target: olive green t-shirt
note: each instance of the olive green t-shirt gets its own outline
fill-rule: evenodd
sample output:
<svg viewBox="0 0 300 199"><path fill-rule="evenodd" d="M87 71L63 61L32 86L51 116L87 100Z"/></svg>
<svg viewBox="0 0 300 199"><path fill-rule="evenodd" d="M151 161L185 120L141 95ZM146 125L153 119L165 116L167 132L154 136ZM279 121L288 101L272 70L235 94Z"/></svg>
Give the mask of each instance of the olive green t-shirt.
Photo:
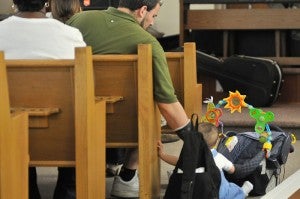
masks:
<svg viewBox="0 0 300 199"><path fill-rule="evenodd" d="M118 10L115 8L111 7L106 10L98 11L100 10L86 11L76 14L65 23L80 30L87 45L92 47L93 54L137 54L137 44L152 44L154 88L154 97L155 101L163 103L172 103L178 101L175 93L169 72L164 50L156 38L142 28L139 23L135 20L133 16Z"/></svg>

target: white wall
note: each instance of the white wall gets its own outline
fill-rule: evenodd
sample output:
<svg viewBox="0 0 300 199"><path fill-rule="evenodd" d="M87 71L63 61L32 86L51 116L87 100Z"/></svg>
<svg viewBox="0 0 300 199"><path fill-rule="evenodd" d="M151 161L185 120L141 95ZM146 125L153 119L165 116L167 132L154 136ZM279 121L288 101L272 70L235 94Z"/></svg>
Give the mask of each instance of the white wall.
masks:
<svg viewBox="0 0 300 199"><path fill-rule="evenodd" d="M179 0L163 0L163 4L156 19L154 26L158 31L166 33L165 34L164 36L168 36L175 35L179 34L179 7ZM213 4L205 4L207 5L200 4L202 5L199 4L195 5L191 5L191 9L211 9L215 8Z"/></svg>
<svg viewBox="0 0 300 199"><path fill-rule="evenodd" d="M12 11L12 0L0 0L0 14L5 14L12 13L13 9Z"/></svg>
<svg viewBox="0 0 300 199"><path fill-rule="evenodd" d="M179 0L164 0L163 3L163 4L156 19L154 27L155 28L160 31L165 33L164 37L165 36L167 36L179 34Z"/></svg>

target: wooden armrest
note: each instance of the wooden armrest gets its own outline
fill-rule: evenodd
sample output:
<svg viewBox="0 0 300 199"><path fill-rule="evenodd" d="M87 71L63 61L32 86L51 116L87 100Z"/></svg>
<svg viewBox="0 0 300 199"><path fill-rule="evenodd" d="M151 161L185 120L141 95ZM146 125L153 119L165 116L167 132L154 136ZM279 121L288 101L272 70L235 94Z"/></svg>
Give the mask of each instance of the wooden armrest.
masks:
<svg viewBox="0 0 300 199"><path fill-rule="evenodd" d="M60 112L59 108L31 108L17 107L13 107L10 109L12 113L17 112L26 112L30 115L28 116L49 116L53 114L58 113Z"/></svg>
<svg viewBox="0 0 300 199"><path fill-rule="evenodd" d="M44 161L40 160L42 161L30 161L29 164L30 167L75 167L75 161L68 161L58 160L48 161Z"/></svg>
<svg viewBox="0 0 300 199"><path fill-rule="evenodd" d="M48 117L52 115L60 112L60 109L58 108L33 108L17 107L13 107L10 109L12 114L14 114L18 112L27 112L29 116L29 128L48 128L49 126L48 121Z"/></svg>
<svg viewBox="0 0 300 199"><path fill-rule="evenodd" d="M114 113L114 103L124 100L124 97L122 96L96 96L95 98L96 102L99 101L105 100L106 102L106 113Z"/></svg>
<svg viewBox="0 0 300 199"><path fill-rule="evenodd" d="M109 143L106 143L106 147L109 148L128 148L137 147L138 145L138 143L136 142L130 142L124 143L126 142L122 143L124 142L120 143L122 142L113 142Z"/></svg>
<svg viewBox="0 0 300 199"><path fill-rule="evenodd" d="M19 111L12 111L11 109L11 118L13 118L18 117L18 116L26 113L28 116L28 113L27 112Z"/></svg>

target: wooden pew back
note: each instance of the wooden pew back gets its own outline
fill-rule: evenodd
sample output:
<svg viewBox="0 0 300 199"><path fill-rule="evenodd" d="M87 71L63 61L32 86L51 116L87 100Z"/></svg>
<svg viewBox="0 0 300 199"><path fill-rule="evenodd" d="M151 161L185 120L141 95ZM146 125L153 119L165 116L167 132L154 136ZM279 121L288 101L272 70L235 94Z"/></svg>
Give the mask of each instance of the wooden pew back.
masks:
<svg viewBox="0 0 300 199"><path fill-rule="evenodd" d="M96 86L95 89L96 96L120 96L121 100L113 104L113 112L107 115L107 144L108 146L116 142L119 147L124 144L126 145L137 146L138 140L138 117L137 113L138 107L138 87L137 71L138 65L138 59L137 55L94 55L93 60Z"/></svg>
<svg viewBox="0 0 300 199"><path fill-rule="evenodd" d="M197 77L196 54L196 48L195 43L184 43L184 52L166 52L166 56L171 76L175 90L178 99L182 104L186 112L189 117L194 113L201 115L202 107L202 85L197 83Z"/></svg>
<svg viewBox="0 0 300 199"><path fill-rule="evenodd" d="M152 59L151 50L148 45L139 45L137 55L93 55L93 61L95 77L95 90L96 96L114 96L121 100L114 103L112 107L106 107L111 111L107 116L107 136L106 147L133 147L138 146L139 150L139 167L140 189L140 198L160 198L160 179L157 177L160 176L159 162L157 156L156 142L160 137L159 112L154 104L153 97L152 66ZM197 84L196 77L196 57L195 44L191 43L185 44L184 52L167 52L166 54L172 79L173 81L177 96L189 115L197 112L200 116L202 105L202 86Z"/></svg>
<svg viewBox="0 0 300 199"><path fill-rule="evenodd" d="M65 166L76 167L76 186L77 198L105 198L105 101L95 102L92 60L92 55L90 46L85 48L76 48L75 53L75 60L7 60L8 72L8 81L10 92L11 105L17 110L21 109L27 111L30 117L29 123L30 131L29 150L30 148L30 166Z"/></svg>
<svg viewBox="0 0 300 199"><path fill-rule="evenodd" d="M30 157L31 161L75 161L75 139L74 135L75 129L74 116L75 112L74 108L75 104L74 99L75 94L73 89L74 85L74 60L18 60L12 61L8 60L8 79L10 91L10 99L13 107L21 110L30 111L31 120L30 121Z"/></svg>
<svg viewBox="0 0 300 199"><path fill-rule="evenodd" d="M28 166L29 162L28 139L28 114L24 112L20 112L11 114L10 111L9 94L8 90L7 77L6 67L4 59L4 53L0 51L0 199L11 198L28 198Z"/></svg>
<svg viewBox="0 0 300 199"><path fill-rule="evenodd" d="M126 55L93 55L93 60L95 79L95 92L97 96L119 96L121 100L113 104L111 111L107 116L107 134L106 147L138 147L139 153L139 170L140 198L160 198L160 169L157 154L156 143L160 136L160 121L159 112L154 102L153 95L152 62L152 55L151 46L146 44L142 44L138 46L138 54Z"/></svg>

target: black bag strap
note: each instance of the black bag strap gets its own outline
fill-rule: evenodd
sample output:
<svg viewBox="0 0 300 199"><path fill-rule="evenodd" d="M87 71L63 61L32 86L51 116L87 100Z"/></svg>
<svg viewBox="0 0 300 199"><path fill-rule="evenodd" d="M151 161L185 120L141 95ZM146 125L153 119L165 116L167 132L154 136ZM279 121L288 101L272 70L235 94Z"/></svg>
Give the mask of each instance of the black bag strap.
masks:
<svg viewBox="0 0 300 199"><path fill-rule="evenodd" d="M192 129L194 131L198 131L199 121L199 119L198 114L194 113L191 115L191 119Z"/></svg>
<svg viewBox="0 0 300 199"><path fill-rule="evenodd" d="M191 117L192 129L189 131L184 132L187 134L184 138L184 142L180 156L179 161L182 166L183 174L182 178L181 193L181 199L192 199L194 186L195 178L196 174L195 171L197 167L198 160L199 154L199 144L200 146L199 134L197 131L199 123L198 122L198 115L194 113ZM178 165L176 165L176 169L178 169Z"/></svg>

